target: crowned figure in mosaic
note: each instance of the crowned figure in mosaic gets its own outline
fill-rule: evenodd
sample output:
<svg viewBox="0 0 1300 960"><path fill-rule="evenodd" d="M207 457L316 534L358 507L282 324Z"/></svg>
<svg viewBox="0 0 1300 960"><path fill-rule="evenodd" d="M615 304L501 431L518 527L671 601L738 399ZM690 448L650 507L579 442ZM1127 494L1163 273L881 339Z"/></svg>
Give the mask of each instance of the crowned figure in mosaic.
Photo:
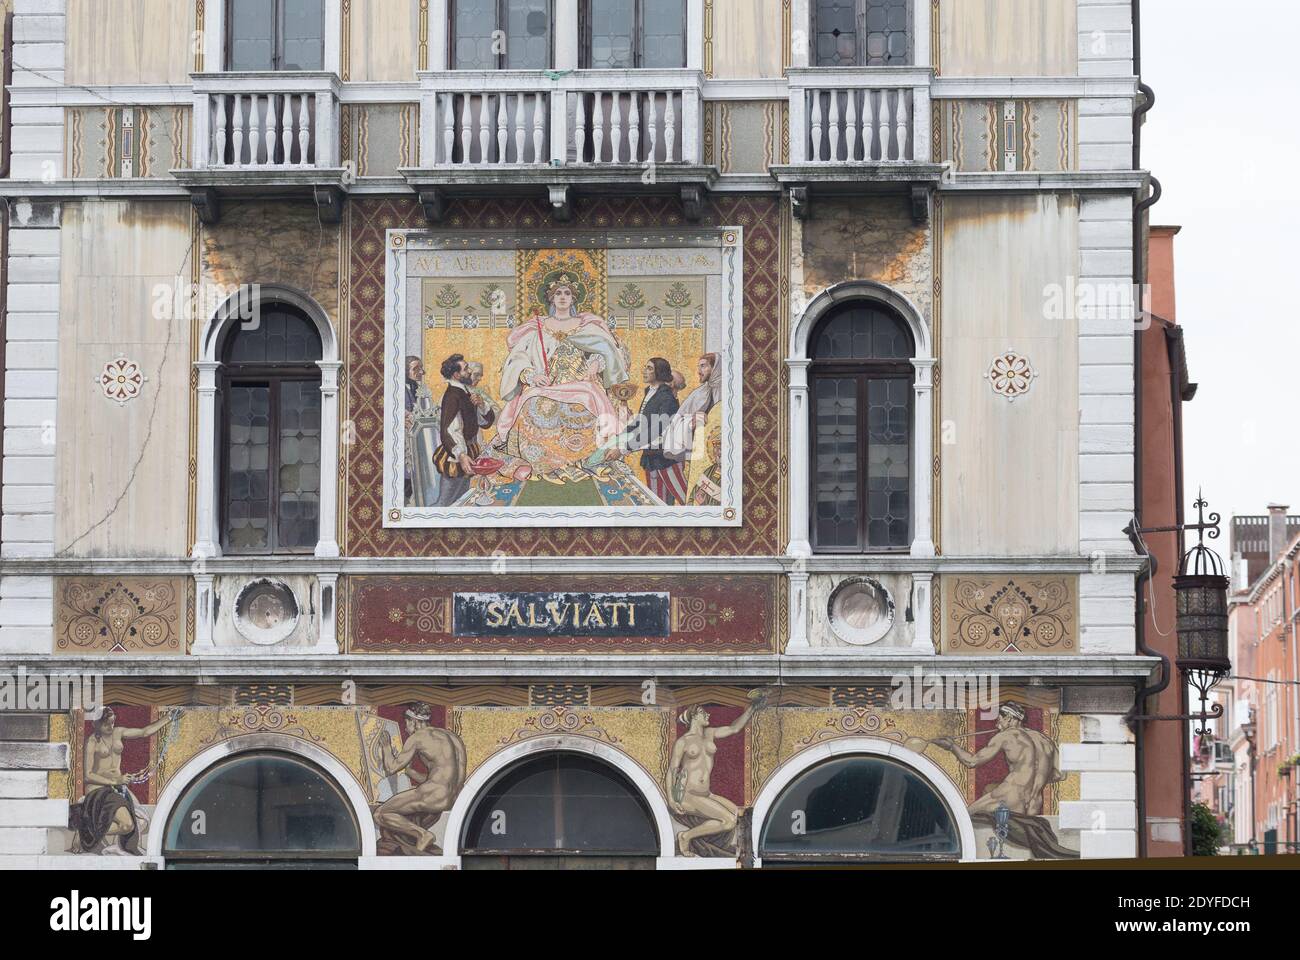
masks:
<svg viewBox="0 0 1300 960"><path fill-rule="evenodd" d="M607 439L622 430L625 418L610 400L609 389L628 380L629 356L601 316L580 309L587 299L587 284L577 271L555 270L545 276L538 292L538 301L546 305L545 313L536 313L510 332L507 342L509 352L502 368L500 393L504 406L497 424L498 432L489 453L506 461L499 472L512 480L544 479L563 484L588 476L581 466Z"/></svg>

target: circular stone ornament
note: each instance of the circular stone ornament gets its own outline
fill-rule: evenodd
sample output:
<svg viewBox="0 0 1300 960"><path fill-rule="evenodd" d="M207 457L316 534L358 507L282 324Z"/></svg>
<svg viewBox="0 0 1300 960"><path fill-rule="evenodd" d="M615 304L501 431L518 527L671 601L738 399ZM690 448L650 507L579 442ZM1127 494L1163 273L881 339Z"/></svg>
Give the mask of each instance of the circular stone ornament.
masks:
<svg viewBox="0 0 1300 960"><path fill-rule="evenodd" d="M263 578L248 582L240 591L235 602L233 621L236 629L244 639L255 645L273 645L281 642L291 635L298 623L299 607L292 591L287 585L280 581Z"/></svg>
<svg viewBox="0 0 1300 960"><path fill-rule="evenodd" d="M876 580L869 578L853 578L841 582L833 591L828 602L828 617L832 631L843 642L856 646L869 646L881 640L892 628L895 616L895 604L888 590Z"/></svg>
<svg viewBox="0 0 1300 960"><path fill-rule="evenodd" d="M1033 368L1028 358L1019 354L1014 350L1007 350L993 359L989 370L983 375L989 381L994 393L1012 402L1028 393L1038 374Z"/></svg>

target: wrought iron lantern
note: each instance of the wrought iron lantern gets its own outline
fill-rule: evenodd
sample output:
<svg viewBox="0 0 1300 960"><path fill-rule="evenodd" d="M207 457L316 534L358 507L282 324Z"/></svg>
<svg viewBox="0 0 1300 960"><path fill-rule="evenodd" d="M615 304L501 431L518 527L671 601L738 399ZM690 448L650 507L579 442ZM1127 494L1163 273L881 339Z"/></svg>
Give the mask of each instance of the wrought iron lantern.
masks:
<svg viewBox="0 0 1300 960"><path fill-rule="evenodd" d="M1176 629L1178 641L1177 666L1188 682L1198 693L1201 705L1201 734L1207 734L1206 721L1215 717L1207 709L1208 694L1230 671L1228 627L1228 595L1229 583L1218 555L1204 545L1206 534L1212 540L1219 536L1220 514L1211 513L1207 524L1204 513L1207 503L1200 496L1194 505L1198 512L1198 523L1186 527L1197 530L1198 542L1183 556L1178 575L1172 580L1176 598ZM1222 707L1216 704L1216 710L1221 712Z"/></svg>
<svg viewBox="0 0 1300 960"><path fill-rule="evenodd" d="M1197 522L1173 526L1145 528L1132 524L1126 530L1141 553L1150 556L1140 536L1147 533L1197 531L1198 542L1181 557L1178 574L1172 579L1176 600L1177 666L1184 679L1198 694L1201 711L1189 715L1133 717L1137 719L1193 720L1199 723L1198 736L1212 736L1207 723L1224 715L1222 703L1208 705L1209 691L1230 673L1228 626L1228 581L1218 555L1204 544L1206 539L1217 539L1220 534L1220 514L1212 512L1206 519L1207 502L1199 494L1195 506L1198 516Z"/></svg>

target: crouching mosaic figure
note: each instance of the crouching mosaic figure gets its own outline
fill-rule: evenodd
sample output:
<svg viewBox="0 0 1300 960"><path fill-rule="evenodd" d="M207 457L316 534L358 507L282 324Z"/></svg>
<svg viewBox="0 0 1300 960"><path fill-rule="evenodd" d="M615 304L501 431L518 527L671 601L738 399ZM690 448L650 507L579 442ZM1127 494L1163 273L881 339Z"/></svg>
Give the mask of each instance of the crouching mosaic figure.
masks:
<svg viewBox="0 0 1300 960"><path fill-rule="evenodd" d="M416 703L405 712L406 739L400 750L394 749L388 731L382 731L380 757L386 774L392 776L404 771L413 786L395 794L376 808L373 817L381 836L381 854L441 855L433 830L442 815L451 808L464 783L466 771L466 750L462 741L453 732L432 726L432 709L426 704ZM423 770L413 766L417 761Z"/></svg>
<svg viewBox="0 0 1300 960"><path fill-rule="evenodd" d="M712 792L711 779L718 740L738 733L745 728L755 711L765 703L766 693L754 690L750 695L750 703L742 714L728 726L709 727L710 716L702 704L687 708L678 718L689 729L675 742L667 775L670 808L687 829L677 835L678 854L682 856L735 857L738 850L737 828L741 821L741 811L733 802Z"/></svg>
<svg viewBox="0 0 1300 960"><path fill-rule="evenodd" d="M149 822L136 807L129 785L144 782L152 774L151 770L129 773L122 772L122 758L126 740L152 737L180 716L178 709L142 728L117 727L115 712L106 707L86 738L84 769L85 795L70 807L69 829L74 833L74 853L142 856L142 839ZM165 754L165 745L159 752L160 757Z"/></svg>

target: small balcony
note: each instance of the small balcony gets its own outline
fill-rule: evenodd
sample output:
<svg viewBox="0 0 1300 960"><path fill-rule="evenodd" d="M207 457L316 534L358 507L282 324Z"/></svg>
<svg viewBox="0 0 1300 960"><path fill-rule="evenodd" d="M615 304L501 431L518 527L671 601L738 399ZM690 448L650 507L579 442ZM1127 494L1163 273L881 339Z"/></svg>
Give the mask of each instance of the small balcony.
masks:
<svg viewBox="0 0 1300 960"><path fill-rule="evenodd" d="M588 70L563 73L528 71L454 71L421 73L421 166L402 172L419 192L431 219L440 218L440 206L447 195L530 191L544 188L558 216L566 217L573 189L615 189L635 185L640 189L681 191L688 213L717 178L716 168L702 164L701 72L692 70Z"/></svg>
<svg viewBox="0 0 1300 960"><path fill-rule="evenodd" d="M309 196L315 198L325 219L337 220L348 178L340 160L339 115L339 79L330 72L251 72L193 74L193 169L173 171L174 176L191 190L192 200L206 223L219 219L221 199L255 196Z"/></svg>
<svg viewBox="0 0 1300 960"><path fill-rule="evenodd" d="M813 193L880 192L912 191L914 217L925 219L929 189L942 178L943 166L932 161L931 142L930 69L907 67L846 68L793 68L788 71L790 163L772 168L773 175L791 190L796 214L805 214Z"/></svg>

